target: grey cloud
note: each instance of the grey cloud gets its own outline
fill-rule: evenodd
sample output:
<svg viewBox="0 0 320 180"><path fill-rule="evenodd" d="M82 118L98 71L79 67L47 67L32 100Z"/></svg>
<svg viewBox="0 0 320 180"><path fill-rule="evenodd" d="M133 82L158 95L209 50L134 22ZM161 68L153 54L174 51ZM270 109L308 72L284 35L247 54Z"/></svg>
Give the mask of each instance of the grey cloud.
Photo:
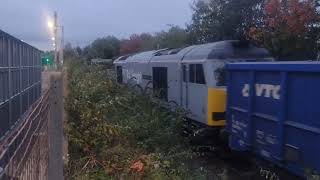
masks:
<svg viewBox="0 0 320 180"><path fill-rule="evenodd" d="M152 32L163 30L168 28L167 24L173 24L183 26L191 20L191 13L190 4L193 0L2 0L0 8L0 29L20 38L37 46L41 49L51 49L50 36L46 26L46 20L48 16L52 16L53 11L57 11L62 24L65 26L65 32L66 40L76 45L84 45L99 37L109 35L114 35L120 38L128 37L131 33Z"/></svg>

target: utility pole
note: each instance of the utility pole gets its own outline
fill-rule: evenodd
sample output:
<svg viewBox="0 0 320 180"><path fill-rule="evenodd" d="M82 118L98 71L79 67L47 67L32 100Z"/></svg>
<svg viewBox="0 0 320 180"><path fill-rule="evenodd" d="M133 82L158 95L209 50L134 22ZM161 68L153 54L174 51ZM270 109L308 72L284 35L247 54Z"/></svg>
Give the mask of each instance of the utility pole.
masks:
<svg viewBox="0 0 320 180"><path fill-rule="evenodd" d="M61 26L61 39L59 51L59 62L61 66L63 66L64 60L64 26Z"/></svg>
<svg viewBox="0 0 320 180"><path fill-rule="evenodd" d="M53 37L52 37L54 48L54 59L53 63L54 69L59 69L62 67L64 59L63 57L64 41L64 27L58 24L58 16L56 10L54 13L54 18L53 22L49 21L48 23L48 27L53 31Z"/></svg>
<svg viewBox="0 0 320 180"><path fill-rule="evenodd" d="M58 17L56 10L54 13L54 24L53 28L55 29L53 29L54 35L54 65L56 69L59 65L58 55L57 48L58 42L57 44L58 40L58 35L57 37L58 33L57 29L58 21L57 23L58 19L57 21Z"/></svg>

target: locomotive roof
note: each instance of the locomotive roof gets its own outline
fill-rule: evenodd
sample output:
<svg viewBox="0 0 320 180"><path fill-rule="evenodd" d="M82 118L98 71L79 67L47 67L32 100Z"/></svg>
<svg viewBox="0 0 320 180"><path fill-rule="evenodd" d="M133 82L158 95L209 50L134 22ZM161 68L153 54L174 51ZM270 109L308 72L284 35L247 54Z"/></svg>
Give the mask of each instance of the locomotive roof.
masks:
<svg viewBox="0 0 320 180"><path fill-rule="evenodd" d="M252 44L251 43L237 40L225 40L227 41L222 41L211 43L204 44L200 45L195 45L184 48L172 49L166 49L147 51L129 55L118 58L114 63L127 62L149 62L150 60L155 61L178 61L182 59L185 61L192 60L218 59L220 60L227 59L247 59L258 60L264 58L270 58L272 57L266 49L257 47Z"/></svg>
<svg viewBox="0 0 320 180"><path fill-rule="evenodd" d="M237 40L229 40L225 41L222 41L211 43L200 45L199 45L194 48L188 53L186 55L183 60L191 60L212 59L224 59L253 58L251 59L260 58L268 58L272 56L269 53L266 49L257 47L248 42L245 42Z"/></svg>
<svg viewBox="0 0 320 180"><path fill-rule="evenodd" d="M167 50L168 49L162 49L160 50L156 50L141 52L128 57L126 60L126 61L133 62L139 62L150 61L151 58L157 53Z"/></svg>
<svg viewBox="0 0 320 180"><path fill-rule="evenodd" d="M194 48L197 46L188 46L190 47L182 48L172 49L168 49L164 51L159 52L161 53L156 53L152 59L152 61L166 61L164 60L172 61L176 61L180 60L189 52Z"/></svg>
<svg viewBox="0 0 320 180"><path fill-rule="evenodd" d="M126 56L121 56L115 59L114 62L115 63L119 63L124 62L127 58L131 56L132 55L124 55Z"/></svg>
<svg viewBox="0 0 320 180"><path fill-rule="evenodd" d="M238 58L247 59L258 60L262 58L271 58L271 56L266 49L257 47L252 44L251 43L237 40L228 40L222 41L217 42L191 46L185 48L179 49L168 50L157 55L156 53L152 60L153 61L177 61L183 59L184 61L193 60L217 59L240 59Z"/></svg>
<svg viewBox="0 0 320 180"><path fill-rule="evenodd" d="M154 49L153 51L149 51L138 53L127 58L126 61L139 61L148 60L152 57L155 52Z"/></svg>

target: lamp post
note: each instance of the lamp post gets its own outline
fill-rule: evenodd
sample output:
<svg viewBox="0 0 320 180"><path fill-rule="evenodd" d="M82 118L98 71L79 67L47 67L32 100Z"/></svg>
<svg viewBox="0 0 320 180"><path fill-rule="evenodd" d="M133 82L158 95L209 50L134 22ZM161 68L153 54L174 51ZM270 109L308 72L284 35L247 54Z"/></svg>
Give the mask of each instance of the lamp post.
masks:
<svg viewBox="0 0 320 180"><path fill-rule="evenodd" d="M60 60L60 64L63 65L64 61L64 26L60 26L61 30L61 38L60 47L59 54Z"/></svg>
<svg viewBox="0 0 320 180"><path fill-rule="evenodd" d="M53 41L54 51L54 63L56 67L60 68L63 64L63 57L64 39L64 27L58 24L58 17L56 12L54 12L54 20L53 22L49 21L48 23L48 27L52 30L53 30L53 37L50 39ZM59 30L58 32L59 29L61 33L60 36L60 42L58 40L59 36L58 35ZM60 43L59 52L58 51L58 44Z"/></svg>

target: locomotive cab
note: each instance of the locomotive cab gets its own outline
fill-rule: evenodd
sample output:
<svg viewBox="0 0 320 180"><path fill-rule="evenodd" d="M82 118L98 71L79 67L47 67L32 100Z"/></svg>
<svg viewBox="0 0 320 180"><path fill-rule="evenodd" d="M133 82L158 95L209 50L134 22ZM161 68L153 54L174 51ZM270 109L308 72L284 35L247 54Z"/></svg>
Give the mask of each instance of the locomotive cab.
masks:
<svg viewBox="0 0 320 180"><path fill-rule="evenodd" d="M227 94L226 89L226 72L225 65L229 63L238 62L267 61L272 61L271 55L265 49L256 47L249 43L233 40L225 41L201 45L194 48L188 53L185 56L182 61L182 72L183 80L182 85L183 107L191 112L189 118L199 123L208 127L220 130L226 125L226 98Z"/></svg>
<svg viewBox="0 0 320 180"><path fill-rule="evenodd" d="M122 84L123 82L123 67L125 64L125 60L129 57L131 56L129 55L125 55L127 56L121 56L114 61L116 75L116 79L119 84Z"/></svg>

